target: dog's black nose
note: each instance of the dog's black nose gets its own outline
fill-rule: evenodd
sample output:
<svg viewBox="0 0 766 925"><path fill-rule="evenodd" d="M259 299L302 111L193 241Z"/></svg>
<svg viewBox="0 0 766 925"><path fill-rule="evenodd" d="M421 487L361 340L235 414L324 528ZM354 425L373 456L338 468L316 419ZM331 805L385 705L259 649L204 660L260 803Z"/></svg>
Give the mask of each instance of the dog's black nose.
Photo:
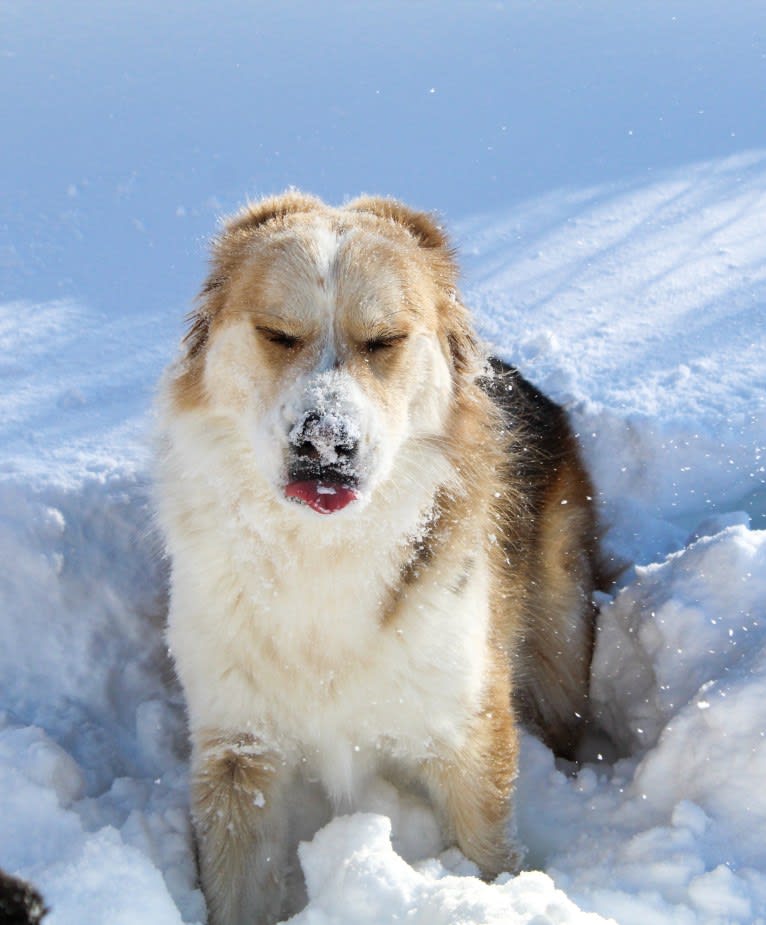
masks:
<svg viewBox="0 0 766 925"><path fill-rule="evenodd" d="M351 462L357 453L358 442L353 436L348 425L343 419L332 413L324 414L317 410L311 410L305 413L302 423L290 434L296 458L316 462L321 465L330 465Z"/></svg>

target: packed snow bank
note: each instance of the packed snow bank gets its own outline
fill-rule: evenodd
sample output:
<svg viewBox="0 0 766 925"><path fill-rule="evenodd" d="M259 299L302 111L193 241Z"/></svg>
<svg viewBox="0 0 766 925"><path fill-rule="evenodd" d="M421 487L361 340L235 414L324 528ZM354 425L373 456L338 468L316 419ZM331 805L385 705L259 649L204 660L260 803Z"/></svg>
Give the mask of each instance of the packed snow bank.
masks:
<svg viewBox="0 0 766 925"><path fill-rule="evenodd" d="M386 922L402 916L417 922L585 922L750 923L766 921L766 855L759 836L766 824L762 782L766 776L766 533L749 528L764 525L766 245L757 219L766 202L766 158L755 154L671 173L648 184L551 195L509 214L468 222L459 231L467 255L466 290L488 338L539 385L568 404L594 474L608 524L607 545L627 566L614 599L604 598L593 678L594 700L610 741L595 739L586 765L573 777L532 736L524 736L517 799L519 834L528 850L527 874L483 885L454 851L441 854L433 818L423 805L374 787L358 815L334 821L301 850L310 902L296 922ZM147 492L146 410L154 383L180 329L180 316L108 319L73 301L0 305L0 337L4 338L0 487L0 551L7 566L0 577L0 865L37 883L53 908L52 925L88 922L204 922L204 905L196 884L186 801L186 745L182 705L162 638L165 573L153 535Z"/></svg>
<svg viewBox="0 0 766 925"><path fill-rule="evenodd" d="M196 889L185 794L185 733L182 706L163 643L164 567L151 534L145 479L130 474L131 463L124 470L85 476L78 487L28 484L5 480L0 486L0 550L6 565L0 580L0 676L4 679L0 731L0 866L37 883L52 911L50 922L135 922L138 907L145 922L160 923L201 920L203 905Z"/></svg>

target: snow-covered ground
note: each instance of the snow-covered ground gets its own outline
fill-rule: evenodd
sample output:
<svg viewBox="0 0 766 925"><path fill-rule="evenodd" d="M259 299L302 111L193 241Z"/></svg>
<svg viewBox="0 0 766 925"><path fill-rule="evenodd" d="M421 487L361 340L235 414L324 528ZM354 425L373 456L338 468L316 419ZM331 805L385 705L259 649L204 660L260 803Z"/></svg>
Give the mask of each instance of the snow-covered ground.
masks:
<svg viewBox="0 0 766 925"><path fill-rule="evenodd" d="M580 773L569 777L538 740L525 736L516 807L528 872L483 885L456 851L440 852L433 816L416 798L373 781L358 815L334 821L301 850L310 901L295 923L597 923L766 923L766 304L766 10L760 2L577 4L432 2L380 4L228 3L97 4L90 0L5 5L0 13L0 67L5 94L0 166L5 188L0 210L0 866L35 882L51 907L50 925L205 922L204 902L196 887L186 807L186 749L183 709L162 639L165 575L147 503L149 408L154 382L175 348L190 299L204 272L204 240L219 213L244 197L297 184L336 201L363 190L394 194L445 214L462 253L465 294L488 341L570 410L598 486L610 552L628 564L615 597L603 600L593 680L593 699L611 741L595 741Z"/></svg>

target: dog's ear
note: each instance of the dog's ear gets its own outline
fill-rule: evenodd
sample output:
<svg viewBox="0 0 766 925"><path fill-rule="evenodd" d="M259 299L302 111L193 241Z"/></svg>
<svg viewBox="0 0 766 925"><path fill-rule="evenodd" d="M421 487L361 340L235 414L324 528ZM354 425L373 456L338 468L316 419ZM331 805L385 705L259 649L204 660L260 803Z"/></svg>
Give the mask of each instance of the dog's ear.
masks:
<svg viewBox="0 0 766 925"><path fill-rule="evenodd" d="M281 194L265 198L255 202L249 203L225 222L222 233L218 239L219 244L228 236L236 236L243 232L249 232L269 222L281 219L292 214L310 212L322 207L321 200L296 190L290 190Z"/></svg>
<svg viewBox="0 0 766 925"><path fill-rule="evenodd" d="M453 255L452 247L446 234L432 215L411 209L398 201L390 198L370 196L362 196L348 203L345 208L351 211L371 213L382 219L393 222L405 228L422 247L444 251L451 259Z"/></svg>
<svg viewBox="0 0 766 925"><path fill-rule="evenodd" d="M241 261L254 233L269 223L276 223L291 215L312 212L324 207L320 199L292 190L281 194L249 203L223 223L221 231L212 242L212 262L211 271L202 289L201 299L205 300L210 293L219 288L228 278L231 272Z"/></svg>
<svg viewBox="0 0 766 925"><path fill-rule="evenodd" d="M457 292L457 282L458 272L455 252L446 233L436 219L430 214L414 210L391 198L366 196L354 200L344 207L348 210L371 214L405 228L419 245L428 252L432 271L441 292L439 309L444 320L443 331L456 374L471 378L478 367L479 351L469 312L462 303Z"/></svg>
<svg viewBox="0 0 766 925"><path fill-rule="evenodd" d="M221 230L211 244L212 257L210 271L197 298L198 306L187 318L189 326L184 339L187 357L192 358L198 354L207 340L211 319L221 307L225 284L230 277L232 270L239 264L250 241L253 232L270 222L276 222L292 214L311 212L323 206L319 199L291 189L284 193L248 203L223 223Z"/></svg>

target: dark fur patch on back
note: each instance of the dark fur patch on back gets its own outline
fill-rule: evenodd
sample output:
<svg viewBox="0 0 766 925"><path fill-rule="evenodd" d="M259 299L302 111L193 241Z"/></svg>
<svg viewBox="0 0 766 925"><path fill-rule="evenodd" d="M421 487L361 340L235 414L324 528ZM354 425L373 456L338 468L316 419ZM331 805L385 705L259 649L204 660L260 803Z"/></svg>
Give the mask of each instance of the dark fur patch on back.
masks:
<svg viewBox="0 0 766 925"><path fill-rule="evenodd" d="M609 591L627 564L605 559L600 545L604 530L596 515L595 497L596 492L583 462L577 439L571 428L566 410L547 397L516 370L499 360L492 358L491 362L501 373L496 377L504 393L508 396L508 385L515 387L515 397L505 409L502 399L498 402L507 414L516 415L530 443L530 449L522 463L520 476L538 485L541 480L546 485L562 470L576 464L579 497L574 499L587 508L591 521L585 549L590 561L594 590ZM546 501L545 492L536 491L532 496L538 513Z"/></svg>

